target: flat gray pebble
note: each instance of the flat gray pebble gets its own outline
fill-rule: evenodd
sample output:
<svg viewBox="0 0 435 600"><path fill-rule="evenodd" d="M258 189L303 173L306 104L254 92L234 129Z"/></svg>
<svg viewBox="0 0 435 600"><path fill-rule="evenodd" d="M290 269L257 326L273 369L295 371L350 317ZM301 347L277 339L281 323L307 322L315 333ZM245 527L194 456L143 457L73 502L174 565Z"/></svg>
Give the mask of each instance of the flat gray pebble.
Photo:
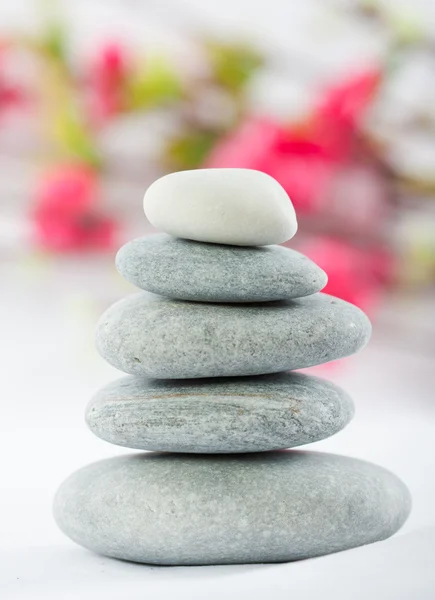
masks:
<svg viewBox="0 0 435 600"><path fill-rule="evenodd" d="M136 449L194 453L235 453L264 451L298 446L329 437L344 427L352 419L354 412L353 402L343 390L331 383L316 377L294 373L282 373L271 375L238 378L186 380L152 380L130 376L119 379L102 388L90 402L86 411L86 421L93 433L111 443Z"/></svg>
<svg viewBox="0 0 435 600"><path fill-rule="evenodd" d="M353 354L363 347L370 337L371 327L369 320L360 309L344 301L321 293L295 300L254 304L210 304L170 300L145 292L141 292L121 300L108 309L99 320L96 333L96 345L99 352L110 364L129 374L168 379L253 375L293 370L324 363Z"/></svg>
<svg viewBox="0 0 435 600"><path fill-rule="evenodd" d="M209 244L180 239L164 234L159 234L133 240L122 247L117 254L116 263L119 272L131 283L142 289L171 298L186 300L216 302L252 302L281 300L302 297L321 291L327 282L327 274L308 258L296 251L279 246L245 247Z"/></svg>
<svg viewBox="0 0 435 600"><path fill-rule="evenodd" d="M402 526L410 511L411 502L408 490L396 476L378 466L352 458L315 452L282 451L269 453L234 455L140 454L107 459L82 468L63 483L54 500L54 514L58 525L72 540L101 554L137 562L166 565L192 565L279 562L298 560L344 550L385 539L393 534Z"/></svg>

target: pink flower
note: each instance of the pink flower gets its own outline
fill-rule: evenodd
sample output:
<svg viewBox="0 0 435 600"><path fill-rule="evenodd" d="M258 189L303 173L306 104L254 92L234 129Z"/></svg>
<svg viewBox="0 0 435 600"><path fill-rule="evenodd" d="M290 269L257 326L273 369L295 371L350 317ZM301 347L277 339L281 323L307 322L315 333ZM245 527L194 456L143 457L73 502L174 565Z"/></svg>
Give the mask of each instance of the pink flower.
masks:
<svg viewBox="0 0 435 600"><path fill-rule="evenodd" d="M325 94L318 103L312 116L312 130L318 142L323 149L325 154L334 159L340 161L346 160L352 152L356 134L361 126L368 109L372 103L381 81L381 71L375 67L355 73L346 80L325 90Z"/></svg>
<svg viewBox="0 0 435 600"><path fill-rule="evenodd" d="M342 227L349 231L373 229L373 221L380 223L385 212L384 200L386 191L380 178L367 163L355 161L359 140L359 129L380 82L381 73L377 68L360 72L327 89L310 116L305 122L286 127L270 119L250 118L235 132L222 141L210 154L206 163L207 167L243 167L261 170L276 178L287 191L298 213L314 215L320 224L328 219L335 225L342 220ZM382 284L391 274L393 266L388 254L378 247L359 249L348 242L326 237L320 237L299 249L315 261L328 273L329 281L325 291L357 305L369 312L375 308L382 290Z"/></svg>
<svg viewBox="0 0 435 600"><path fill-rule="evenodd" d="M332 184L336 173L337 167L334 163L316 152L311 153L305 153L290 155L277 153L269 155L265 162L265 171L280 182L291 198L297 212L301 214L305 213L320 212L324 207L327 192Z"/></svg>
<svg viewBox="0 0 435 600"><path fill-rule="evenodd" d="M0 113L7 109L13 108L20 105L24 103L25 99L25 95L23 91L18 86L10 84L6 79L4 75L0 72ZM1 68L1 61L3 57L2 54L4 50L1 45L1 39L0 42L0 70Z"/></svg>
<svg viewBox="0 0 435 600"><path fill-rule="evenodd" d="M12 107L17 105L21 103L23 99L23 95L19 89L15 87L7 85L5 82L0 80L0 109Z"/></svg>
<svg viewBox="0 0 435 600"><path fill-rule="evenodd" d="M358 127L372 102L381 81L382 73L379 68L371 68L354 73L346 80L330 87L318 104L315 113L318 119L323 122L334 123L337 127L354 129Z"/></svg>
<svg viewBox="0 0 435 600"><path fill-rule="evenodd" d="M327 90L310 117L303 123L286 127L271 119L251 117L240 128L220 142L212 151L206 161L205 167L243 167L264 171L278 180L289 194L297 210L301 213L320 212L324 210L328 192L338 172L351 157L357 129L373 97L380 79L380 70L373 69L356 74L344 82Z"/></svg>
<svg viewBox="0 0 435 600"><path fill-rule="evenodd" d="M287 129L270 119L260 118L252 118L242 125L240 129L217 145L210 154L205 164L206 167L234 167L255 169L267 173L279 181L291 197L296 209L301 212L309 212L318 208L326 189L330 185L337 166L325 155L315 139L304 138L297 130Z"/></svg>
<svg viewBox="0 0 435 600"><path fill-rule="evenodd" d="M98 190L96 175L88 168L82 165L62 165L45 176L40 183L36 196L36 205L33 212L36 240L37 244L47 250L62 252L97 249L108 249L112 247L116 229L115 222L111 219L96 212L94 206L97 200Z"/></svg>
<svg viewBox="0 0 435 600"><path fill-rule="evenodd" d="M102 125L108 120L122 111L125 105L125 85L130 69L130 62L124 47L120 44L116 42L109 42L101 48L91 65L88 76L89 96L89 106L92 121L97 125Z"/></svg>
<svg viewBox="0 0 435 600"><path fill-rule="evenodd" d="M367 248L356 248L347 242L326 237L320 237L298 248L327 272L328 276L328 283L323 292L341 298L358 306L366 312L372 315L382 295L383 285L391 276L394 266L393 259L387 251L379 247Z"/></svg>
<svg viewBox="0 0 435 600"><path fill-rule="evenodd" d="M248 168L258 170L263 170L265 162L269 153L274 151L276 145L281 135L282 127L271 119L258 117L252 117L247 120L234 132L230 134L214 147L212 151L208 156L204 165L205 168L223 167L230 168Z"/></svg>

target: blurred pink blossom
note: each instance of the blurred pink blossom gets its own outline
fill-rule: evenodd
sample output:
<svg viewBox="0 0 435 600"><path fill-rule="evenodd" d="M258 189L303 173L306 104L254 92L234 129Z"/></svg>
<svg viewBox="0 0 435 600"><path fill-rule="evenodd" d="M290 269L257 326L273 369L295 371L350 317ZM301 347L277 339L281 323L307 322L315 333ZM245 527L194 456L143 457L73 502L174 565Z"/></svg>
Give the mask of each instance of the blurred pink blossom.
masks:
<svg viewBox="0 0 435 600"><path fill-rule="evenodd" d="M33 212L33 219L37 244L47 250L61 252L98 249L110 249L113 245L116 226L113 220L95 211L95 204L98 198L98 185L95 173L85 166L81 165L61 165L43 177L36 192L35 206Z"/></svg>
<svg viewBox="0 0 435 600"><path fill-rule="evenodd" d="M4 49L1 44L1 39L0 41L0 114L7 109L22 105L26 101L26 96L23 90L16 85L14 85L8 81L6 76L2 72L2 65Z"/></svg>
<svg viewBox="0 0 435 600"><path fill-rule="evenodd" d="M285 126L269 118L251 117L244 122L239 129L222 140L211 152L206 162L205 167L238 167L256 169L266 172L278 180L290 195L297 211L304 213L317 212L324 208L327 193L343 164L351 158L355 134L372 100L380 79L380 70L372 69L351 76L348 80L327 89L310 116L302 123Z"/></svg>
<svg viewBox="0 0 435 600"><path fill-rule="evenodd" d="M394 268L393 258L387 250L380 248L357 248L344 241L321 236L302 245L299 249L325 270L328 275L328 283L323 292L339 297L358 306L369 314L373 314L382 295L385 282L390 279Z"/></svg>
<svg viewBox="0 0 435 600"><path fill-rule="evenodd" d="M96 55L90 65L87 77L87 81L89 94L89 105L90 117L93 124L98 126L103 124L123 110L125 102L125 83L130 71L130 61L127 51L121 43L112 41L107 43L99 49Z"/></svg>

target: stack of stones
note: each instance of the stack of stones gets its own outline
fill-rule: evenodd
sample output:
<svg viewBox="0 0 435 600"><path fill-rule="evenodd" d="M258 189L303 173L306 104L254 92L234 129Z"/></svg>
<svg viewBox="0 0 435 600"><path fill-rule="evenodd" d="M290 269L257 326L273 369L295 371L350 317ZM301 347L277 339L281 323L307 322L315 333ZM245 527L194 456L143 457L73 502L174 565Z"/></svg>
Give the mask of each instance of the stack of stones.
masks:
<svg viewBox="0 0 435 600"><path fill-rule="evenodd" d="M401 527L411 510L408 489L393 474L373 464L342 456L286 449L327 438L343 428L353 418L353 401L336 384L292 371L352 355L367 343L371 329L368 319L357 307L319 292L327 282L325 273L301 253L276 245L294 236L298 225L290 199L276 181L261 172L239 169L214 169L171 174L155 182L146 193L144 203L148 219L164 233L137 239L120 248L116 264L122 276L143 290L109 307L97 326L97 348L109 363L129 374L100 390L88 405L86 419L92 432L110 443L151 452L120 456L89 465L75 473L60 487L55 500L55 517L60 527L73 540L97 552L122 559L152 564L185 565L289 561L335 552L387 538Z"/></svg>

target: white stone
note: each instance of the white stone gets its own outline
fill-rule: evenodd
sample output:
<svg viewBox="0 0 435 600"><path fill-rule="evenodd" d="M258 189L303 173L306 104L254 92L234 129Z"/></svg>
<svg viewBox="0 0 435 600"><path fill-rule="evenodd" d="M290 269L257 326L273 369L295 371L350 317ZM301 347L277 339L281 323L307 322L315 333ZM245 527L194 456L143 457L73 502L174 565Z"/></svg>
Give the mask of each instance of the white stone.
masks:
<svg viewBox="0 0 435 600"><path fill-rule="evenodd" d="M144 198L144 211L151 224L158 229L176 237L205 242L244 246L258 246L283 243L293 237L297 230L297 222L295 212L290 199L285 191L277 181L268 175L259 171L247 169L201 169L172 173L157 180L148 189Z"/></svg>

